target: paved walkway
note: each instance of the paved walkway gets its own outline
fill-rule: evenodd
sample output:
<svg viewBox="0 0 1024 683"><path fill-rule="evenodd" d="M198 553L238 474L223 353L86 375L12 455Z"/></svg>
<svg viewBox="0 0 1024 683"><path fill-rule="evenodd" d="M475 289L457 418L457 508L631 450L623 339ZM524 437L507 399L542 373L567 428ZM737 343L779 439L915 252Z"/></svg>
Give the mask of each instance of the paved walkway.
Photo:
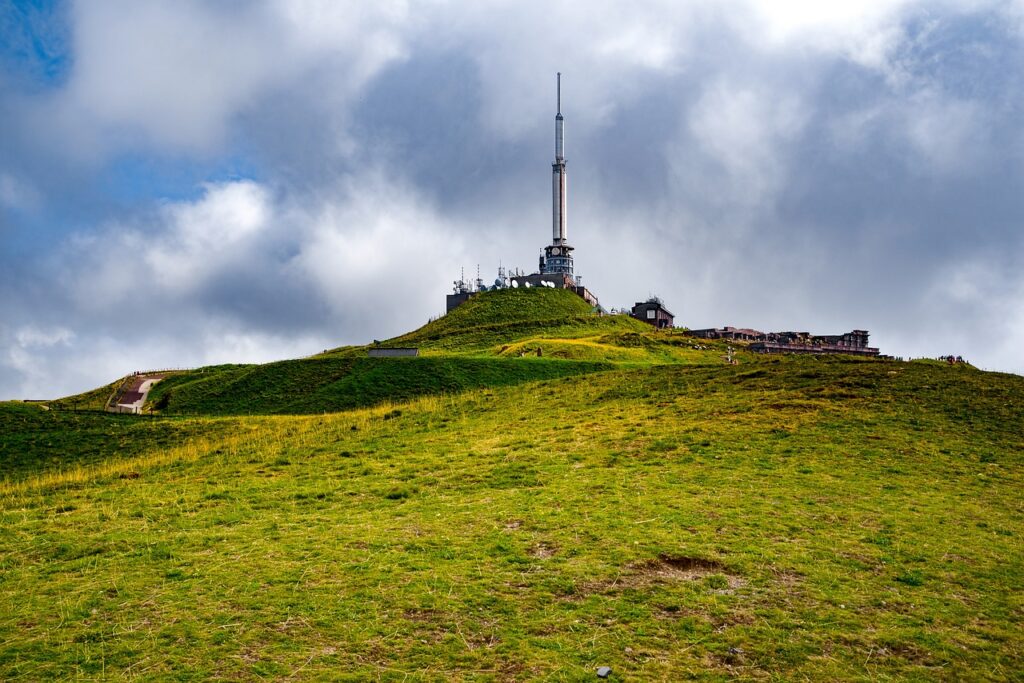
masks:
<svg viewBox="0 0 1024 683"><path fill-rule="evenodd" d="M165 376L163 375L138 375L133 377L130 384L121 395L116 404L107 409L111 412L126 413L140 413L150 389Z"/></svg>

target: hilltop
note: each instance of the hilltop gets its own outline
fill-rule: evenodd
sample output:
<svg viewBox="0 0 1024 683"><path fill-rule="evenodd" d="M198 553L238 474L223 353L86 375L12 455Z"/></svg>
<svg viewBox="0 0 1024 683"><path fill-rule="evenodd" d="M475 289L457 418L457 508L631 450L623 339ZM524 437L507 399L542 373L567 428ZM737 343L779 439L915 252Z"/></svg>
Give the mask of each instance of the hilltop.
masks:
<svg viewBox="0 0 1024 683"><path fill-rule="evenodd" d="M419 358L366 358L370 346L339 348L311 358L260 365L217 366L179 374L158 384L149 397L153 417L60 410L110 393L110 387L49 405L0 404L3 537L0 541L0 677L38 679L88 677L438 680L594 679L595 666L610 665L617 680L765 678L1008 680L1022 671L1022 520L1024 378L965 367L841 357L738 355L738 366L723 362L724 346L653 328L624 316L595 316L581 299L564 290L503 291L477 295L447 316L379 346L420 348Z"/></svg>
<svg viewBox="0 0 1024 683"><path fill-rule="evenodd" d="M609 370L623 363L645 364L655 362L714 362L712 355L688 353L694 341L655 332L648 326L627 316L601 316L572 292L546 289L493 291L474 298L451 313L403 336L370 346L343 347L308 358L257 365L218 365L173 374L154 386L145 409L167 415L228 415L321 413L368 406L425 395L448 394L473 388L496 387ZM416 346L421 357L392 359L366 357L371 346L390 347ZM110 387L61 400L62 405L98 408L97 400L110 395Z"/></svg>

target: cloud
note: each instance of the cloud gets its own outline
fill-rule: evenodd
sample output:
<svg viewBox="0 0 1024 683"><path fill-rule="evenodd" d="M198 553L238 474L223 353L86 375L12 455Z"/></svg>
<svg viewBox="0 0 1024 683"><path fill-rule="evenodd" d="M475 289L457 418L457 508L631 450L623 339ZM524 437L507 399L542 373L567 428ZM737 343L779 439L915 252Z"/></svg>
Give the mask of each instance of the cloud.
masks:
<svg viewBox="0 0 1024 683"><path fill-rule="evenodd" d="M922 288L921 305L927 309L933 322L930 328L901 332L902 342L919 350L916 355L936 356L949 354L962 355L969 361L985 369L1019 371L1020 341L1024 332L1024 311L1019 302L1024 301L1024 245L1019 245L1011 253L976 256L964 261L952 262L935 270L930 281Z"/></svg>
<svg viewBox="0 0 1024 683"><path fill-rule="evenodd" d="M39 193L30 185L8 173L0 172L0 207L24 211L31 211L38 206L40 199Z"/></svg>
<svg viewBox="0 0 1024 683"><path fill-rule="evenodd" d="M63 354L71 347L75 336L71 330L63 327L55 326L43 329L34 325L25 325L13 330L0 326L0 338L6 351L0 358L0 369L5 371L1 378L10 373L16 373L21 383L3 387L10 392L15 386L19 386L21 390L31 392L52 380L52 371L48 364L41 360L41 356L54 353Z"/></svg>
<svg viewBox="0 0 1024 683"><path fill-rule="evenodd" d="M0 390L41 394L76 385L67 378L118 376L137 369L186 366L214 362L258 362L300 356L343 344L394 336L442 311L445 284L467 256L460 232L412 189L397 187L379 171L342 180L315 199L279 193L251 180L207 184L198 199L164 203L151 213L76 236L46 263L46 274L61 283L60 296L46 300L46 308L64 322L58 327L21 326L7 336L10 351L0 365ZM90 358L87 371L67 372L83 358ZM33 317L30 311L18 310L11 317ZM118 343L127 349L123 355L116 352Z"/></svg>
<svg viewBox="0 0 1024 683"><path fill-rule="evenodd" d="M436 265L445 264L453 273L459 256L466 254L461 229L437 214L432 207L409 191L394 187L393 180L381 172L356 179L348 179L339 195L342 199L330 199L309 210L303 206L291 207L290 225L303 226L303 236L291 264L295 272L307 277L321 294L327 306L338 315L354 314L360 318L370 318L390 308L394 301L402 301L405 307L432 313L439 307L439 289L423 288L417 283L428 283L434 288L438 287Z"/></svg>
<svg viewBox="0 0 1024 683"><path fill-rule="evenodd" d="M486 280L498 263L530 268L547 237L554 73L562 70L570 178L570 228L580 271L607 306L628 305L652 292L662 295L684 325L732 324L829 332L867 326L885 350L900 355L958 352L991 367L1024 370L1009 348L1021 341L1020 286L1009 254L1020 254L1024 144L1018 121L1024 95L1013 67L1024 55L1019 6L990 2L873 2L854 5L738 0L722 4L652 0L627 7L614 2L379 3L271 0L253 3L115 2L70 4L62 37L61 76L37 85L39 69L14 63L0 80L0 220L0 320L1 357L0 396L51 395L55 389L84 389L147 366L286 357L397 334L440 312L451 279L480 262ZM52 345L22 344L18 329L69 332ZM961 332L983 326L1004 345Z"/></svg>
<svg viewBox="0 0 1024 683"><path fill-rule="evenodd" d="M70 49L73 53L65 87L23 104L26 129L43 139L45 135L31 120L43 122L45 133L80 163L98 163L123 150L143 148L160 153L209 155L224 151L232 144L239 119L301 79L317 82L319 94L342 113L361 88L388 64L405 56L401 31L409 16L404 3L269 2L246 4L197 2L149 3L114 0L105 3L79 2L71 4L70 21L73 27Z"/></svg>
<svg viewBox="0 0 1024 683"><path fill-rule="evenodd" d="M725 82L719 82L706 89L690 111L688 140L697 143L699 149L720 172L715 178L714 187L704 188L710 194L717 194L722 205L763 207L770 205L779 186L786 178L784 151L803 128L808 116L807 106L793 93L781 93L754 85L736 85ZM690 175L686 181L693 182L694 178Z"/></svg>
<svg viewBox="0 0 1024 683"><path fill-rule="evenodd" d="M908 104L904 117L907 137L928 169L946 172L971 172L985 152L984 146L988 143L985 134L989 127L982 103L938 97L930 92L917 93Z"/></svg>
<svg viewBox="0 0 1024 683"><path fill-rule="evenodd" d="M134 224L110 224L103 232L78 235L50 265L60 274L75 309L95 315L143 314L156 303L161 308L188 307L199 301L220 314L256 326L263 320L290 313L333 310L343 317L357 294L377 303L390 281L419 292L413 281L429 277L435 264L447 262L451 268L462 249L461 238L413 190L397 187L378 172L364 177L347 177L316 198L277 195L258 182L243 180L207 185L197 200L165 203L150 216L137 216ZM240 287L274 295L254 307L234 297ZM222 301L218 294L222 289L231 293Z"/></svg>

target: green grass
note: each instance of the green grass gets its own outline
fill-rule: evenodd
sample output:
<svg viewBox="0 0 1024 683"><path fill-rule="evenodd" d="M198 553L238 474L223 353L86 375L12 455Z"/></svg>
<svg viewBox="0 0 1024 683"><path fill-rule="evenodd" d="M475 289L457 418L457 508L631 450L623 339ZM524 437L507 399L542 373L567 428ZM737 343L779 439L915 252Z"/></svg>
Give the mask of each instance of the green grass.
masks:
<svg viewBox="0 0 1024 683"><path fill-rule="evenodd" d="M612 666L616 680L1014 680L1022 669L1024 474L1024 378L963 368L842 358L740 356L740 366L724 365L720 347L704 350L685 336L624 329L597 331L585 324L546 338L537 318L525 337L482 342L476 357L458 352L368 365L386 374L352 373L363 358L325 355L328 364L273 368L273 377L333 368L356 396L399 391L417 361L486 361L488 387L438 393L434 378L413 397L327 414L240 417L136 418L0 405L4 458L18 458L17 474L0 485L0 678L35 680L82 678L369 680L594 680L596 666ZM289 384L255 383L263 366L233 366L216 371L255 407ZM558 352L604 368L576 376L526 377L537 368L559 368ZM167 380L171 395L205 379ZM195 405L215 399L212 389L195 386ZM532 344L544 345L544 358L518 358ZM52 461L63 447L71 460L63 470ZM529 368L504 385L511 367ZM75 465L78 449L96 449Z"/></svg>
<svg viewBox="0 0 1024 683"><path fill-rule="evenodd" d="M208 419L146 418L89 411L47 410L36 404L0 403L0 480L15 481L45 473L74 470L96 464L125 459L161 448L171 448L193 439L223 434L238 429L222 422Z"/></svg>
<svg viewBox="0 0 1024 683"><path fill-rule="evenodd" d="M406 335L382 343L385 347L416 345L424 354L416 358L367 358L367 347L344 347L308 358L258 365L227 365L207 367L170 376L154 386L148 397L147 408L164 414L217 415L276 414L304 414L371 406L385 402L484 387L498 387L536 380L609 370L614 363L636 365L671 362L718 363L721 349L696 352L689 348L695 340L656 330L627 316L597 316L580 297L561 289L499 290L478 295L448 315Z"/></svg>
<svg viewBox="0 0 1024 683"><path fill-rule="evenodd" d="M501 345L533 337L582 337L615 332L649 332L650 326L627 316L601 316L593 313L590 306L578 296L566 290L532 288L499 290L476 295L447 315L431 322L417 330L388 341L385 346L415 346L430 351L449 353L476 353Z"/></svg>
<svg viewBox="0 0 1024 683"><path fill-rule="evenodd" d="M58 409L75 411L90 410L103 410L106 406L107 402L121 385L124 377L112 383L80 394L66 397L50 403L51 407Z"/></svg>
<svg viewBox="0 0 1024 683"><path fill-rule="evenodd" d="M476 295L448 314L429 323L419 330L406 336L419 335L425 337L447 336L456 331L487 325L496 325L558 319L563 320L594 315L591 306L581 298L566 290L533 288L497 290Z"/></svg>
<svg viewBox="0 0 1024 683"><path fill-rule="evenodd" d="M608 370L611 366L606 363L540 359L418 357L414 358L387 358L322 357L254 366L225 366L178 374L158 383L151 392L148 403L165 414L239 415L252 414L299 414L332 411L375 405L388 401L404 400L426 395L457 392L472 388L507 386L524 382Z"/></svg>

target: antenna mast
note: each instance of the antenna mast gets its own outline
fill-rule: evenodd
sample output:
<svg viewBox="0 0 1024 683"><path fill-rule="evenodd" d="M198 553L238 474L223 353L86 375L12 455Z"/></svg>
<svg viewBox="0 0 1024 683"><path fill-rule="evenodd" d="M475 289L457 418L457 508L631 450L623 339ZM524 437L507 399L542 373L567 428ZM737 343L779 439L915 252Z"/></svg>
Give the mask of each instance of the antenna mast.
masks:
<svg viewBox="0 0 1024 683"><path fill-rule="evenodd" d="M555 159L552 165L553 181L552 244L544 248L539 264L541 274L549 274L573 277L572 247L567 240L567 189L566 162L564 154L564 118L561 112L561 73L557 71L557 112L555 118Z"/></svg>

